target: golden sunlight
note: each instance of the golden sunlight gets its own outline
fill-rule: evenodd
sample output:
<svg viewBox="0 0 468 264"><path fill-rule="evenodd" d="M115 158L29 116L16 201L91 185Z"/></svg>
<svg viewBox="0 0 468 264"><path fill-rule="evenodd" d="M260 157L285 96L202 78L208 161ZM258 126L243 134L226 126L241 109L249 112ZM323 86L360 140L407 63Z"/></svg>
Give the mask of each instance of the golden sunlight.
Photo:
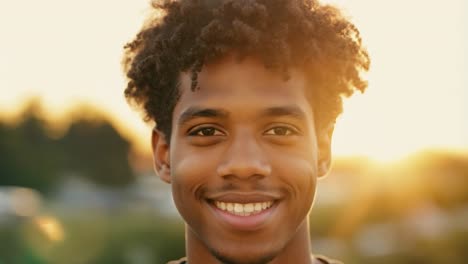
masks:
<svg viewBox="0 0 468 264"><path fill-rule="evenodd" d="M64 238L64 233L63 228L60 222L55 218L47 216L40 216L35 219L35 222L41 232L51 241L58 242L63 240Z"/></svg>
<svg viewBox="0 0 468 264"><path fill-rule="evenodd" d="M400 159L409 154L419 150L432 148L467 149L468 145L466 114L467 109L462 101L466 96L467 79L463 76L468 70L466 59L467 53L463 46L467 44L468 33L462 29L466 18L462 17L463 1L455 0L442 3L430 1L365 1L359 0L339 1L325 1L341 6L357 25L368 48L372 61L371 69L368 75L369 87L364 95L358 95L345 103L344 113L337 123L334 140L334 153L345 155L360 154L382 161L390 161Z"/></svg>
<svg viewBox="0 0 468 264"><path fill-rule="evenodd" d="M416 151L431 148L468 149L467 109L463 101L466 97L467 77L463 74L468 72L467 57L468 34L463 26L468 23L462 13L467 5L461 0L451 0L443 3L419 0L414 1L328 0L324 2L338 5L357 24L372 59L368 91L362 95L357 95L345 102L344 114L338 120L334 135L333 150L336 155L365 155L381 161L393 161ZM145 0L123 2L107 1L93 2L89 0L77 2L71 14L68 4L50 0L38 2L28 0L20 2L6 2L0 4L0 34L5 40L0 55L0 117L14 116L30 97L36 95L42 99L47 117L60 119L71 107L84 103L92 105L107 113L124 136L133 140L139 150L148 152L150 128L141 121L141 116L129 108L123 97L125 82L120 66L123 47L135 34L142 24L150 2Z"/></svg>

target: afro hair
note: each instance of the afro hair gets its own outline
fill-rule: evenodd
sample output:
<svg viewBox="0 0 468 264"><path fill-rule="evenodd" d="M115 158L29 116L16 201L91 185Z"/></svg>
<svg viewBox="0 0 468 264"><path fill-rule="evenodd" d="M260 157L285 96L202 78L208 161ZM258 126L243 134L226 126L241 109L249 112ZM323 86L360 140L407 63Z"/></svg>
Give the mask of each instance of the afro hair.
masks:
<svg viewBox="0 0 468 264"><path fill-rule="evenodd" d="M288 69L295 67L303 69L310 84L308 96L314 109L314 117L316 129L325 129L334 124L337 117L342 111L342 98L351 95L357 90L363 93L367 86L367 82L361 78L361 72L369 70L370 61L369 56L363 45L358 29L333 6L322 4L315 0L182 0L170 1L152 2L153 12L135 39L126 45L123 60L123 68L129 80L124 95L130 103L143 110L146 121L155 121L157 128L167 136L171 134L172 113L180 95L179 87L179 73L186 71L192 72L192 91L197 89L197 75L205 64L234 53L241 59L247 56L252 56L260 60L267 68L288 78Z"/></svg>

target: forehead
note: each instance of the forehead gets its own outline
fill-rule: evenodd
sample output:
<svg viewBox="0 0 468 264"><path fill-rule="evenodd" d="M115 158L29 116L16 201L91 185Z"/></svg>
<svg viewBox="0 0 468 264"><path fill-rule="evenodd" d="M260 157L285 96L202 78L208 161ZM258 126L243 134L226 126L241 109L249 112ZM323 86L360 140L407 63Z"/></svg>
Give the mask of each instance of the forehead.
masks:
<svg viewBox="0 0 468 264"><path fill-rule="evenodd" d="M191 91L191 72L183 72L180 76L180 91L181 95L174 111L175 118L186 109L191 107L204 108L220 108L229 112L244 113L254 113L266 108L288 106L295 106L302 109L303 111L311 114L311 106L307 98L307 87L305 75L301 71L294 69L289 70L289 79L285 80L282 73L265 68L264 64L254 58L249 57L239 61L230 56L226 58L204 66L202 70L198 75L198 89Z"/></svg>

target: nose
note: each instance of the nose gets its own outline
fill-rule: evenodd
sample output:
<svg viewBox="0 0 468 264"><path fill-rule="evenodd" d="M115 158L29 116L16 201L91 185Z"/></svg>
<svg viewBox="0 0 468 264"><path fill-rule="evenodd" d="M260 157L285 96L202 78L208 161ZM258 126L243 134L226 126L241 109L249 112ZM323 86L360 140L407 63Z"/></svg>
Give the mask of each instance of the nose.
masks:
<svg viewBox="0 0 468 264"><path fill-rule="evenodd" d="M256 138L248 132L240 133L237 136L233 137L225 152L217 169L217 173L224 178L251 179L249 178L263 178L271 173L271 167L263 149Z"/></svg>

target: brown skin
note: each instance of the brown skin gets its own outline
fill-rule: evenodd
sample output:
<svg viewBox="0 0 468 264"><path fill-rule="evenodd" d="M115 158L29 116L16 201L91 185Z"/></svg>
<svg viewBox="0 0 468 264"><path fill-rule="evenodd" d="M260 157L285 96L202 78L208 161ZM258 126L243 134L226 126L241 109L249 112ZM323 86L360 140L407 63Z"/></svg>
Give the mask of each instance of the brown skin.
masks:
<svg viewBox="0 0 468 264"><path fill-rule="evenodd" d="M198 77L200 90L191 91L190 73L181 73L181 96L174 109L170 145L163 134L158 130L153 131L152 141L156 171L163 180L171 184L174 201L186 223L187 257L190 264L231 263L312 263L307 217L313 202L317 178L327 172L330 162L330 144L331 130L318 132L314 129L313 108L306 96L307 82L302 71L291 69L290 79L285 81L281 75L267 69L255 58L247 58L239 62L229 56L219 61L204 66ZM211 201L215 200L248 198L253 196L265 197L275 200L274 210L269 218L252 230L240 230L232 226L217 215ZM216 110L200 112L207 109Z"/></svg>

